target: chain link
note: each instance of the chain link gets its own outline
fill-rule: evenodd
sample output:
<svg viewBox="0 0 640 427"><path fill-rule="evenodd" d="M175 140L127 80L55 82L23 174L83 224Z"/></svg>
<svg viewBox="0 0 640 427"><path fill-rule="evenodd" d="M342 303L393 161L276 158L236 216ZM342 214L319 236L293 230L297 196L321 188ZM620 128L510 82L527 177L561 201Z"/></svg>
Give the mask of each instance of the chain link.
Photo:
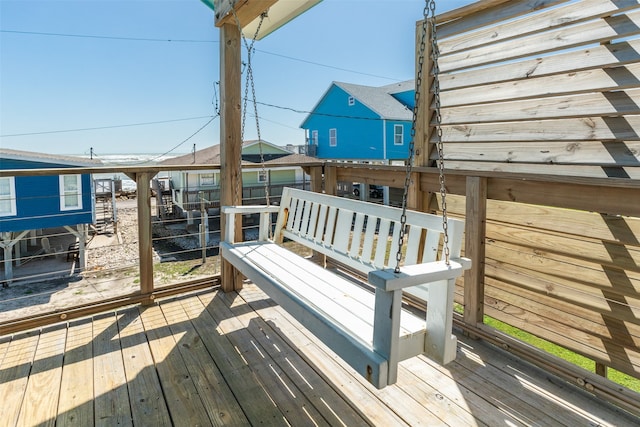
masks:
<svg viewBox="0 0 640 427"><path fill-rule="evenodd" d="M450 254L448 230L448 218L446 196L447 193L446 188L444 168L444 147L443 143L441 121L442 121L441 112L440 87L438 76L439 76L439 67L438 63L439 55L439 50L437 41L436 20L436 4L435 0L430 0L431 24L431 48L432 70L434 78L433 89L433 97L435 108L434 113L436 137L436 143L438 155L438 162L440 189L440 193L442 202L443 247L445 263L450 266Z"/></svg>
<svg viewBox="0 0 640 427"><path fill-rule="evenodd" d="M423 76L424 55L426 46L427 28L429 20L431 20L431 49L432 71L434 78L433 92L435 108L435 127L437 144L440 191L442 202L442 216L444 240L444 256L446 264L450 263L450 256L446 202L446 188L444 174L444 154L442 138L440 103L440 90L438 78L439 72L438 60L439 50L437 45L435 0L425 0L425 6L423 12L422 32L420 40L414 100L413 116L409 149L409 156L406 162L406 171L402 203L401 226L398 240L398 251L396 255L396 262L395 273L399 273L402 256L402 249L406 232L408 190L410 186L415 150L415 138Z"/></svg>
<svg viewBox="0 0 640 427"><path fill-rule="evenodd" d="M234 9L232 9L238 28L247 51L247 59L245 73L246 71L241 127L241 139L244 143L244 137L245 129L249 87L251 88L251 92L254 109L254 113L259 150L261 165L262 167L261 172L266 178L264 182L264 187L266 204L270 205L269 183L268 174L265 163L263 150L256 95L252 64L252 56L255 51L254 44L257 38L264 20L267 16L267 12L262 13L251 43L248 43Z"/></svg>
<svg viewBox="0 0 640 427"><path fill-rule="evenodd" d="M415 139L418 116L423 75L424 54L426 46L428 9L428 5L427 0L425 0L425 6L423 12L423 16L422 29L420 41L414 99L414 104L410 136L409 153L405 164L406 170L403 194L402 203L402 210L399 237L398 238L398 250L396 254L396 260L395 273L399 273L406 230L407 216L406 218L408 193L411 182L411 178L415 151Z"/></svg>

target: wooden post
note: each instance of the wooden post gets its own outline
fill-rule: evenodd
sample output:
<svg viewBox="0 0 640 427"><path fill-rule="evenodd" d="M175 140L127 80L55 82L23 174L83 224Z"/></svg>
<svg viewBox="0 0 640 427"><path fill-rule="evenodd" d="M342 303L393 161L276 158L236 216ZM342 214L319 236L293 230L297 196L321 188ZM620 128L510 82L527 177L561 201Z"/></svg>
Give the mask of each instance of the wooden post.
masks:
<svg viewBox="0 0 640 427"><path fill-rule="evenodd" d="M221 206L242 205L242 189L241 150L242 146L241 135L241 45L240 30L234 22L221 25L220 32L221 43L220 48L221 100L221 127L220 132L221 154L221 171L220 200ZM242 283L240 274L227 262L222 260L221 275L222 288L224 292L241 289ZM242 239L241 231L242 220L237 220L235 230L235 241ZM221 227L222 239L226 239L224 215L221 219Z"/></svg>
<svg viewBox="0 0 640 427"><path fill-rule="evenodd" d="M332 166L327 162L325 165L325 193L331 195L337 195L337 171L336 167Z"/></svg>
<svg viewBox="0 0 640 427"><path fill-rule="evenodd" d="M311 191L315 192L322 193L323 189L322 169L321 165L317 167L312 167L309 174L311 182Z"/></svg>
<svg viewBox="0 0 640 427"><path fill-rule="evenodd" d="M430 72L432 65L430 54L431 50L430 33L430 29L428 26L425 41L425 49L423 53L422 66L421 83L419 93L420 96L415 126L414 147L414 166L436 166L430 163L430 157L433 146L429 143L432 134L434 130L430 124L433 112L431 108L433 98L430 89L433 83L433 79ZM431 203L432 198L437 189L428 189L431 191L422 191L419 184L418 177L412 177L412 184L409 189L408 199L412 202L407 204L413 209L421 211L427 211ZM422 39L422 21L418 21L416 29L415 62L416 90L417 88L417 80L420 70L420 50Z"/></svg>
<svg viewBox="0 0 640 427"><path fill-rule="evenodd" d="M150 182L152 175L150 172L135 173L138 222L139 260L140 284L140 290L142 294L150 294L154 291L153 270L152 228L150 198L151 200ZM142 304L151 304L154 300L150 298Z"/></svg>
<svg viewBox="0 0 640 427"><path fill-rule="evenodd" d="M472 268L464 272L464 323L473 326L483 322L484 308L484 272L486 223L487 179L483 177L467 177L466 184L466 208L465 231L465 256L472 260Z"/></svg>

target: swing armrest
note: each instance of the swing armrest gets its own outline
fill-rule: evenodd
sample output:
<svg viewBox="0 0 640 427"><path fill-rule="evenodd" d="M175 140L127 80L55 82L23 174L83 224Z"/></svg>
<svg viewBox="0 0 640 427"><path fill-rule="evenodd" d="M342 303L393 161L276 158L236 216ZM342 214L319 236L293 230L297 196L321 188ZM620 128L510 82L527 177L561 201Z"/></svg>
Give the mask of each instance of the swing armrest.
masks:
<svg viewBox="0 0 640 427"><path fill-rule="evenodd" d="M225 217L224 241L231 243L236 243L234 235L235 223L236 214L243 215L260 214L260 223L258 241L267 241L269 236L270 218L271 214L279 212L279 206L251 205L243 205L241 206L225 206L221 207L221 212Z"/></svg>
<svg viewBox="0 0 640 427"><path fill-rule="evenodd" d="M368 277L369 283L385 291L394 291L413 286L444 280L453 279L460 276L463 271L471 268L471 260L467 258L452 258L449 266L443 261L437 261L400 267L400 273L395 273L394 268L389 268L381 270L376 270L369 272Z"/></svg>

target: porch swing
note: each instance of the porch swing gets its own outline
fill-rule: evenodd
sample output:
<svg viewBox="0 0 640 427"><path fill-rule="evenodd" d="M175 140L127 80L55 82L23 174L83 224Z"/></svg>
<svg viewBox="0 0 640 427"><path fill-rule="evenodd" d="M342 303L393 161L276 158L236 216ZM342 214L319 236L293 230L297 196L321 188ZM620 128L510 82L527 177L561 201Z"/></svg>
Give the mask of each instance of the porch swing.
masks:
<svg viewBox="0 0 640 427"><path fill-rule="evenodd" d="M425 1L409 155L407 159L402 208L398 208L285 187L279 206L224 206L221 210L225 220L224 239L220 244L221 257L257 286L328 347L377 388L396 383L399 362L423 353L443 365L452 361L456 354L456 337L452 333L453 301L455 281L471 264L469 259L460 258L464 221L447 218L445 204L442 216L407 210L407 197L411 181L414 147L429 10L432 14L432 38L436 104L436 125L439 130L437 70L437 48L435 36L435 1ZM358 282L288 250L283 244L285 239L298 243L341 264L368 278L367 282ZM260 215L258 240L238 242L234 239L235 219L239 215ZM403 291L427 303L426 316L418 316L402 307ZM446 204L442 144L438 129L438 147L441 197ZM271 216L275 212L278 218L272 230Z"/></svg>

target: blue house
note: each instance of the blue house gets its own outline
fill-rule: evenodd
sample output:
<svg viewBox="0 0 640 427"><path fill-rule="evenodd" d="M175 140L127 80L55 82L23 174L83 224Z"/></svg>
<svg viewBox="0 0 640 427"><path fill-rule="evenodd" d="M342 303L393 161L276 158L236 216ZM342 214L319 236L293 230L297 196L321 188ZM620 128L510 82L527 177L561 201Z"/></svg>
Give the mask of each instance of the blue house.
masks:
<svg viewBox="0 0 640 427"><path fill-rule="evenodd" d="M316 158L338 160L361 161L382 161L405 160L408 155L414 100L414 80L379 87L375 87L337 82L333 82L317 104L303 122L300 127L307 131L307 144L311 146L309 152L315 153Z"/></svg>
<svg viewBox="0 0 640 427"><path fill-rule="evenodd" d="M90 174L70 174L50 176L0 176L0 245L4 250L4 274L7 281L12 278L12 261L20 258L13 255L14 249L19 253L20 249L19 243L26 241L25 236L30 233L33 237L35 231L48 228L65 227L79 238L83 249L86 225L93 223L95 218L92 178ZM0 149L0 170L35 170L49 168L93 167L101 165L100 161L77 157L64 156L5 149ZM80 266L84 266L82 255Z"/></svg>

